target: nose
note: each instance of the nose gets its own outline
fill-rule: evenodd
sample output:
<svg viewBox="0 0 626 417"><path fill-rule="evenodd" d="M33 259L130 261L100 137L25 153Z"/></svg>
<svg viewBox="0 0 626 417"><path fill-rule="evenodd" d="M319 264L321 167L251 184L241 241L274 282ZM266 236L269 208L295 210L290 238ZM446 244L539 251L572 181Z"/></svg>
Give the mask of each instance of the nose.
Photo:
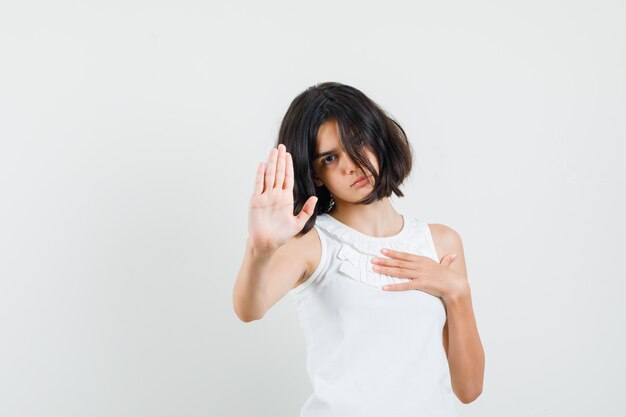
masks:
<svg viewBox="0 0 626 417"><path fill-rule="evenodd" d="M356 165L350 156L344 151L343 153L342 164L342 169L347 173L352 173L356 169Z"/></svg>

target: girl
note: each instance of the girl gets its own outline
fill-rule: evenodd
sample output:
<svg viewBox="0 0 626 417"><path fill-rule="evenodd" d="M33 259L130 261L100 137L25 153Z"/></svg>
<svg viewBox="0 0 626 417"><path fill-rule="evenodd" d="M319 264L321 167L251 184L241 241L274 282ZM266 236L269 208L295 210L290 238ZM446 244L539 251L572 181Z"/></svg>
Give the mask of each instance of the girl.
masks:
<svg viewBox="0 0 626 417"><path fill-rule="evenodd" d="M453 229L441 224L430 224L397 212L390 202L391 193L404 196L398 187L409 174L412 166L412 152L404 130L377 105L360 91L347 85L328 82L311 87L294 99L282 121L277 146L271 150L267 164L259 163L249 209L248 236L245 255L233 289L233 303L236 314L244 322L261 319L271 306L287 294L295 301L307 345L307 370L314 390L301 410L300 417L408 417L457 416L454 395L464 404L475 400L483 390L484 354L474 316L461 239Z"/></svg>

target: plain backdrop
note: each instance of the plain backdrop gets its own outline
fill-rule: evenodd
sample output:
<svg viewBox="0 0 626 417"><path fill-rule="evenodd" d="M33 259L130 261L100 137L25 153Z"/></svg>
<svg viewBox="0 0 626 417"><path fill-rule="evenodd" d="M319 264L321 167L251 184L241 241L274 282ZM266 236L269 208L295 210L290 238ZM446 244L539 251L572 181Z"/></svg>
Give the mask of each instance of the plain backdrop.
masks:
<svg viewBox="0 0 626 417"><path fill-rule="evenodd" d="M257 167L275 143L280 122L292 98L312 84L335 80L358 88L377 102L405 128L414 151L414 170L403 186L406 197L392 199L398 211L430 223L443 223L455 229L463 238L475 313L486 356L484 391L474 403L458 406L460 417L626 416L622 395L626 387L625 293L626 173L626 5L620 1L552 1L307 2L120 1L58 1L2 2L0 12L0 415L8 417L189 417L295 417L312 390L306 376L304 339L291 299L281 299L260 322L239 322L232 307L232 289L245 248L248 203Z"/></svg>

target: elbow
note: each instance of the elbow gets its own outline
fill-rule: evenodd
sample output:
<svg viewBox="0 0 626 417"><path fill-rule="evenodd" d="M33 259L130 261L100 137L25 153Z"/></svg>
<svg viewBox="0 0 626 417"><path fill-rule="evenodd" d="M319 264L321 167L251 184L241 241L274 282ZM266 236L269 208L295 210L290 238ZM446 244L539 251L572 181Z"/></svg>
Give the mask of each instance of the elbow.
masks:
<svg viewBox="0 0 626 417"><path fill-rule="evenodd" d="M247 323L258 320L262 319L264 316L264 314L252 314L251 312L243 311L239 309L238 309L236 305L233 306L236 315L240 321Z"/></svg>
<svg viewBox="0 0 626 417"><path fill-rule="evenodd" d="M468 404L474 401L480 396L482 392L482 387L480 390L473 392L467 393L457 394L458 399L464 404Z"/></svg>
<svg viewBox="0 0 626 417"><path fill-rule="evenodd" d="M248 323L254 321L259 320L264 317L262 316L251 316L241 315L237 314L238 318L243 322Z"/></svg>
<svg viewBox="0 0 626 417"><path fill-rule="evenodd" d="M253 309L250 303L245 301L240 297L236 291L233 291L232 306L235 314L239 320L246 323L261 319L265 315L265 311L259 308Z"/></svg>

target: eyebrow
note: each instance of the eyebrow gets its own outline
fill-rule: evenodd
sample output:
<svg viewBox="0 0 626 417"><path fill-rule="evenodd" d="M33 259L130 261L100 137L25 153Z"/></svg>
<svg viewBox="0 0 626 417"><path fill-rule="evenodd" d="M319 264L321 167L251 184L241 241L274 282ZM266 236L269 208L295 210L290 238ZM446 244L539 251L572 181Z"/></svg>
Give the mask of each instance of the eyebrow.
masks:
<svg viewBox="0 0 626 417"><path fill-rule="evenodd" d="M332 149L332 150L327 151L316 154L314 158L316 160L321 157L332 154L332 153L336 152L336 149Z"/></svg>

